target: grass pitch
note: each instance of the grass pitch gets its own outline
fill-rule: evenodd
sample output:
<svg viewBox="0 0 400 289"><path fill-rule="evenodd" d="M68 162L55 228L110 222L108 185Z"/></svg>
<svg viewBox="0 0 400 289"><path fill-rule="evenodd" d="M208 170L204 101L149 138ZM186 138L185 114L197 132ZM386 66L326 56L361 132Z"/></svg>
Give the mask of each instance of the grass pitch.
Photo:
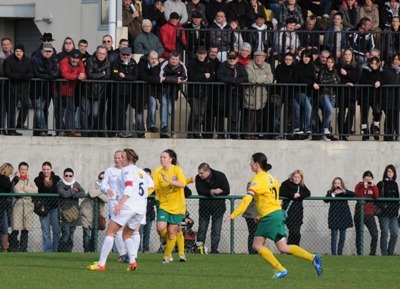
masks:
<svg viewBox="0 0 400 289"><path fill-rule="evenodd" d="M106 272L91 272L86 269L87 265L98 259L99 254L67 253L0 253L0 288L15 289L61 289L65 288L74 289L106 289L129 288L202 289L223 289L239 288L243 289L274 288L316 289L321 288L351 288L374 289L378 288L392 289L399 288L400 284L399 277L400 260L398 256L390 257L322 256L324 272L322 277L318 277L311 263L291 256L283 255L276 256L289 271L289 277L278 280L271 279L273 275L272 267L264 262L259 255L231 255L227 254L211 255L188 254L186 264L175 261L169 264L162 264L162 254L139 254L138 270L131 272L126 271L127 265L116 262L117 255L111 254L108 260ZM178 259L178 255L174 255L174 259Z"/></svg>

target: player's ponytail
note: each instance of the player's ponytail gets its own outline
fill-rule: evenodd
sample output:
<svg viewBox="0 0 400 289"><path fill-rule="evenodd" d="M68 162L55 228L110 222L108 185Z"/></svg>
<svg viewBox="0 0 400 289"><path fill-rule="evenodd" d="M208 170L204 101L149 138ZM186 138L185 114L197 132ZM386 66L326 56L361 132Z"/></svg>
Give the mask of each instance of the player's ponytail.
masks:
<svg viewBox="0 0 400 289"><path fill-rule="evenodd" d="M268 163L267 158L264 153L256 153L252 155L252 158L254 162L259 164L262 170L266 172L272 169L272 165Z"/></svg>
<svg viewBox="0 0 400 289"><path fill-rule="evenodd" d="M167 153L172 159L172 165L178 165L177 154L175 153L176 152L170 149L166 149L168 150L164 150L164 153Z"/></svg>

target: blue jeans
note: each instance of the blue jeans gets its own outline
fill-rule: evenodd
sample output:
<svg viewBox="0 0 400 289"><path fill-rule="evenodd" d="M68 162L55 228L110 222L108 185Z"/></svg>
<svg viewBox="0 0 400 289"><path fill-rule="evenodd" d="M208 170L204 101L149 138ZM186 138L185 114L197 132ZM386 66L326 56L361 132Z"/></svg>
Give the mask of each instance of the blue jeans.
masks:
<svg viewBox="0 0 400 289"><path fill-rule="evenodd" d="M272 11L273 11L274 17L278 22L280 21L280 17L281 5L278 3L270 3L269 5Z"/></svg>
<svg viewBox="0 0 400 289"><path fill-rule="evenodd" d="M334 255L342 255L346 237L346 229L339 230L335 229L331 229L331 254ZM337 243L337 239L339 233L339 243Z"/></svg>
<svg viewBox="0 0 400 289"><path fill-rule="evenodd" d="M74 235L76 228L76 226L61 226L61 236L58 249L58 252L72 252L73 246Z"/></svg>
<svg viewBox="0 0 400 289"><path fill-rule="evenodd" d="M161 128L168 127L168 120L171 115L172 109L172 107L174 103L174 97L171 92L171 94L165 94L162 96L161 103L161 109L160 113L161 117Z"/></svg>
<svg viewBox="0 0 400 289"><path fill-rule="evenodd" d="M149 252L150 250L150 235L153 222L149 219L146 218L146 225L140 227L140 233L142 241L142 243L139 249L140 251L145 252Z"/></svg>
<svg viewBox="0 0 400 289"><path fill-rule="evenodd" d="M322 130L325 128L329 129L330 127L330 122L334 113L334 109L336 100L335 96L334 96L323 94L324 95L320 95L319 102L320 100L320 106L323 111L323 126Z"/></svg>
<svg viewBox="0 0 400 289"><path fill-rule="evenodd" d="M398 237L398 221L397 217L379 217L379 221L381 232L380 247L382 256L390 255L390 256L394 255L394 251ZM388 233L390 230L390 237L389 244L387 241L388 237Z"/></svg>
<svg viewBox="0 0 400 289"><path fill-rule="evenodd" d="M376 250L378 239L378 233L377 226L376 224L374 215L364 215L364 224L361 224L361 221L360 214L355 214L354 217L354 223L356 231L356 245L357 255L361 255L362 254L361 247L361 226L366 226L371 236L370 251L369 255L376 255Z"/></svg>
<svg viewBox="0 0 400 289"><path fill-rule="evenodd" d="M156 111L157 101L155 96L149 96L148 110L147 119L147 124L148 128L155 127L156 125Z"/></svg>
<svg viewBox="0 0 400 289"><path fill-rule="evenodd" d="M59 235L60 229L59 231L58 216L58 210L59 209L55 208L51 210L50 210L48 214L46 216L40 217L41 228L42 232L42 243L43 241L42 248L43 252L56 252L58 251L59 239Z"/></svg>
<svg viewBox="0 0 400 289"><path fill-rule="evenodd" d="M1 218L0 221L0 234L3 235L7 235L8 233L8 219L7 212L5 211L3 211L3 215L1 216L0 217Z"/></svg>
<svg viewBox="0 0 400 289"><path fill-rule="evenodd" d="M47 98L44 96L37 96L37 98L35 98L34 105L35 126L35 128L39 129L44 130L48 128L48 119L47 121L48 115L48 110L51 99L52 98Z"/></svg>
<svg viewBox="0 0 400 289"><path fill-rule="evenodd" d="M307 132L311 132L311 119L312 109L311 100L309 96L308 96L304 93L296 93L293 102L293 107L294 119L293 128L296 129L300 129L300 122L301 124L300 116L300 112L302 108L304 111L304 118L301 119L304 120L304 131Z"/></svg>

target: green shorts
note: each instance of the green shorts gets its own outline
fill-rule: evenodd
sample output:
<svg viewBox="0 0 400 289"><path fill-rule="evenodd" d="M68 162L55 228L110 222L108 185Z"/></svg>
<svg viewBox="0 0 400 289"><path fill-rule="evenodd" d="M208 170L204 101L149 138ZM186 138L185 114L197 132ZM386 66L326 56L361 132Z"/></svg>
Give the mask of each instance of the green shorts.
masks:
<svg viewBox="0 0 400 289"><path fill-rule="evenodd" d="M286 237L286 232L284 219L284 215L282 210L277 210L260 219L257 229L254 236L259 236L270 239L275 242L275 243L279 241L284 237Z"/></svg>
<svg viewBox="0 0 400 289"><path fill-rule="evenodd" d="M162 209L158 209L157 214L157 222L166 222L170 224L180 225L185 216L184 214L171 214L166 211Z"/></svg>

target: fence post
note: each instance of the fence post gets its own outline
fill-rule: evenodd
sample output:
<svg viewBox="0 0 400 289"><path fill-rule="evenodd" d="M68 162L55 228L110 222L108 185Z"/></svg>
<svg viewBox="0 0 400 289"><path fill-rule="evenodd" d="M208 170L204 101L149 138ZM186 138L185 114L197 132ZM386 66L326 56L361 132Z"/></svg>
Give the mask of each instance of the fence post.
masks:
<svg viewBox="0 0 400 289"><path fill-rule="evenodd" d="M98 252L98 206L99 202L98 198L94 198L93 201L93 231L94 235L93 237L94 243L93 245L96 252Z"/></svg>
<svg viewBox="0 0 400 289"><path fill-rule="evenodd" d="M364 255L364 212L365 200L362 199L360 202L360 244L360 251L361 255Z"/></svg>
<svg viewBox="0 0 400 289"><path fill-rule="evenodd" d="M233 254L234 254L234 220L231 220L230 223L230 253ZM234 206L235 198L231 197L230 200L230 215L234 210Z"/></svg>

